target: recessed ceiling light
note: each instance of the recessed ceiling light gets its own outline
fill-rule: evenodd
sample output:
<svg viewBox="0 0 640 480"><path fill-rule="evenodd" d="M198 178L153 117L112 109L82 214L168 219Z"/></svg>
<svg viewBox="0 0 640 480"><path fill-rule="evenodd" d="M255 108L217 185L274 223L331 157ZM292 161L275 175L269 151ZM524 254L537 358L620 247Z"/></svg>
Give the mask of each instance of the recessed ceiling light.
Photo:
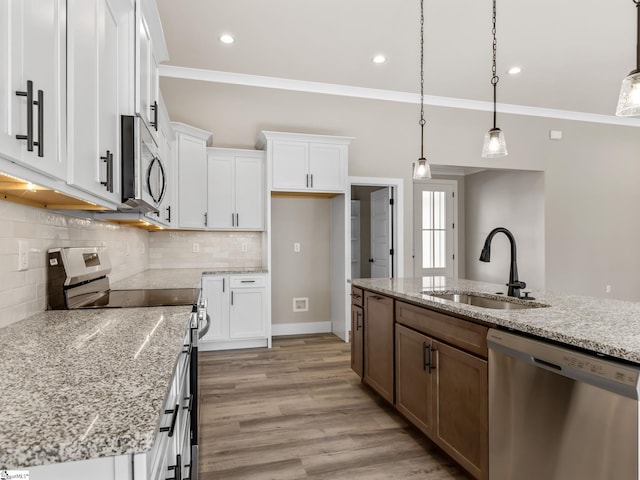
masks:
<svg viewBox="0 0 640 480"><path fill-rule="evenodd" d="M386 57L383 55L377 55L373 57L372 62L377 64L381 64L387 61Z"/></svg>
<svg viewBox="0 0 640 480"><path fill-rule="evenodd" d="M223 43L227 44L231 44L234 43L234 39L231 35L227 34L224 34L220 36L219 40Z"/></svg>
<svg viewBox="0 0 640 480"><path fill-rule="evenodd" d="M506 72L511 75L516 75L522 72L522 68L518 66L513 66L515 67L512 67Z"/></svg>

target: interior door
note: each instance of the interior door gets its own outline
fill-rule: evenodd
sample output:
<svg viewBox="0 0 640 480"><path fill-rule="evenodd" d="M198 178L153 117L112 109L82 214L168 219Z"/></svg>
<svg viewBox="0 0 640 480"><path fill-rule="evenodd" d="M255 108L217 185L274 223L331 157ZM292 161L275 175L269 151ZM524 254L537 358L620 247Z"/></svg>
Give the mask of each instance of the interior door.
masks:
<svg viewBox="0 0 640 480"><path fill-rule="evenodd" d="M391 250L392 239L391 214L391 187L385 187L370 194L371 204L371 212L370 210L371 221L370 225L371 231L371 257L369 261L371 264L371 278L389 278L393 276L392 265L393 260Z"/></svg>

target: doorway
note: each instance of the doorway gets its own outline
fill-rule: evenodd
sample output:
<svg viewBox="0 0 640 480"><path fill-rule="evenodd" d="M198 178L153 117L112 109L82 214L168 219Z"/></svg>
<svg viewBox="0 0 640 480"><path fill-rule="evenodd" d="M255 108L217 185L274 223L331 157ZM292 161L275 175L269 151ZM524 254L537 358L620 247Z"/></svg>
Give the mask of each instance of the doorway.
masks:
<svg viewBox="0 0 640 480"><path fill-rule="evenodd" d="M350 253L349 254L351 278L392 278L402 276L403 270L403 180L394 178L350 177L351 191L351 222L349 236Z"/></svg>

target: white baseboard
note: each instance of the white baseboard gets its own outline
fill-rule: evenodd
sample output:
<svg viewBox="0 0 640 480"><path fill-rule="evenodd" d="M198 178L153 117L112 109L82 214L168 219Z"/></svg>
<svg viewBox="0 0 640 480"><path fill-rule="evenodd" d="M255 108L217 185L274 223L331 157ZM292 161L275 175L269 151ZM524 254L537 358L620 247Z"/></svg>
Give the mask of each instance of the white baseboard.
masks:
<svg viewBox="0 0 640 480"><path fill-rule="evenodd" d="M332 330L332 324L330 320L325 322L292 323L284 324L272 324L272 336L280 336L295 335L319 333L330 333Z"/></svg>

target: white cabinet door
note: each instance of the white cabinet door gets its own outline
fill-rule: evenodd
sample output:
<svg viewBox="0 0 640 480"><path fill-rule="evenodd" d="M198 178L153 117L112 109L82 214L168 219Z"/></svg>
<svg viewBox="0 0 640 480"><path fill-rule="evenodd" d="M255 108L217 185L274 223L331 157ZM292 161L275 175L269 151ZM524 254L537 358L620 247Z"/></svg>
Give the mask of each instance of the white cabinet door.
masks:
<svg viewBox="0 0 640 480"><path fill-rule="evenodd" d="M229 321L229 337L232 339L263 337L266 335L265 314L265 288L247 288L245 289L233 289L231 292L231 303Z"/></svg>
<svg viewBox="0 0 640 480"><path fill-rule="evenodd" d="M137 26L136 89L137 94L136 103L137 112L148 126L154 137L157 137L158 121L158 64L153 53L153 47L151 35L149 27L142 13L142 9L138 7L136 24Z"/></svg>
<svg viewBox="0 0 640 480"><path fill-rule="evenodd" d="M207 301L207 311L211 322L209 330L206 334L200 341L204 342L222 340L228 338L229 334L229 280L227 276L220 276L206 275L202 277L202 286L203 296Z"/></svg>
<svg viewBox="0 0 640 480"><path fill-rule="evenodd" d="M186 228L204 229L207 225L207 158L205 142L184 134L178 134L177 146L178 150L178 191L179 227Z"/></svg>
<svg viewBox="0 0 640 480"><path fill-rule="evenodd" d="M208 227L215 229L231 229L236 227L235 192L235 158L231 156L208 154Z"/></svg>
<svg viewBox="0 0 640 480"><path fill-rule="evenodd" d="M264 230L264 163L262 158L242 157L236 157L235 162L235 206L236 218L235 227L239 229Z"/></svg>
<svg viewBox="0 0 640 480"><path fill-rule="evenodd" d="M272 188L275 190L306 190L309 185L308 158L309 153L308 144L304 142L288 141L273 141L272 166Z"/></svg>
<svg viewBox="0 0 640 480"><path fill-rule="evenodd" d="M0 154L9 159L58 179L66 179L66 153L63 149L66 130L64 113L66 104L66 0L3 0L1 7L6 29L2 31L0 43L3 50L3 71L0 82L3 109L0 115L4 116L1 123L2 135L0 142ZM26 137L18 140L16 135Z"/></svg>
<svg viewBox="0 0 640 480"><path fill-rule="evenodd" d="M345 168L346 154L345 147L340 145L320 144L315 144L311 143L309 146L309 159L310 189L318 191L344 191L346 182L346 173Z"/></svg>
<svg viewBox="0 0 640 480"><path fill-rule="evenodd" d="M121 71L118 51L126 17L133 14L133 10L110 0L68 0L69 27L68 32L68 135L69 183L97 196L115 203L121 202L120 185L120 94L118 82Z"/></svg>

